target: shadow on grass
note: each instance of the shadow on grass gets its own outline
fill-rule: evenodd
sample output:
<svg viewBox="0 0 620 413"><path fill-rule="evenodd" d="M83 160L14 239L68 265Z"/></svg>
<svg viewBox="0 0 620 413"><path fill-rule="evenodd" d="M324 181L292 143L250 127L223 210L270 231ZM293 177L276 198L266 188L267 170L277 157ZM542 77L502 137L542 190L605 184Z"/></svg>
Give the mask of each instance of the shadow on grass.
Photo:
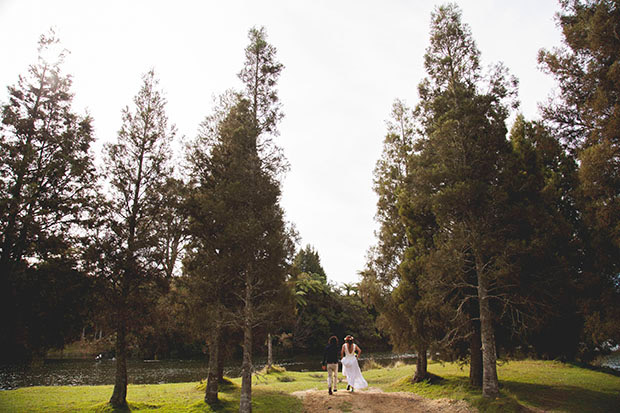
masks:
<svg viewBox="0 0 620 413"><path fill-rule="evenodd" d="M125 413L133 411L155 410L163 407L159 404L128 402L128 405L123 407L114 407L107 402L98 405L93 408L95 413Z"/></svg>
<svg viewBox="0 0 620 413"><path fill-rule="evenodd" d="M620 393L613 394L585 389L581 387L556 385L551 386L547 385L517 382L513 381L501 380L500 384L503 391L508 392L520 400L538 408L546 410L559 410L569 413L594 412L618 412L618 406L620 406Z"/></svg>
<svg viewBox="0 0 620 413"><path fill-rule="evenodd" d="M489 413L501 413L530 411L526 405L546 411L550 410L571 413L596 412L605 413L619 412L620 400L620 392L613 393L586 389L578 386L534 384L508 380L500 380L501 396L493 400L482 397L481 389L471 386L467 377L446 377L437 384L430 384L426 382L418 383L412 386L409 378L401 379L399 385L421 395L434 398L447 397L462 397L481 411Z"/></svg>
<svg viewBox="0 0 620 413"><path fill-rule="evenodd" d="M220 413L225 413L234 412L238 411L238 402L234 400L223 400L219 399L218 401L211 403L200 402L195 404L193 407L196 408L204 407L208 406L213 412Z"/></svg>
<svg viewBox="0 0 620 413"><path fill-rule="evenodd" d="M114 408L108 402L94 406L93 411L96 413L126 413L139 411L142 412L151 410L156 411L162 408L166 408L167 407L159 404L132 402L128 402L128 406ZM212 413L232 413L238 411L238 402L233 400L218 400L217 402L209 404L202 401L197 402L187 408L190 410L183 410L185 411L199 413L199 412Z"/></svg>

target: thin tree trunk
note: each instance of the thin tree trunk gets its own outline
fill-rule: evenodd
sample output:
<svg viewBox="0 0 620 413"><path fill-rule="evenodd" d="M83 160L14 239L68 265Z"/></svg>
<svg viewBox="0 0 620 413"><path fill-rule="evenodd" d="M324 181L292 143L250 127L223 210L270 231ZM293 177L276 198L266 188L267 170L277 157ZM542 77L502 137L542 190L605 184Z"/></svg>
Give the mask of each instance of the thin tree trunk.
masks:
<svg viewBox="0 0 620 413"><path fill-rule="evenodd" d="M272 338L271 333L268 333L268 371L271 369L273 362L272 341Z"/></svg>
<svg viewBox="0 0 620 413"><path fill-rule="evenodd" d="M413 380L414 384L420 382L424 380L428 377L427 363L427 350L426 346L421 346L417 349L416 367L416 371Z"/></svg>
<svg viewBox="0 0 620 413"><path fill-rule="evenodd" d="M478 277L478 295L480 311L480 319L483 366L483 375L482 392L484 397L491 398L496 398L499 394L499 387L496 364L496 351L492 317L488 294L488 281L482 265L482 260L476 256L476 262Z"/></svg>
<svg viewBox="0 0 620 413"><path fill-rule="evenodd" d="M116 373L114 389L112 396L109 402L115 408L127 406L126 395L127 397L127 384L126 349L126 322L123 315L117 326L116 349Z"/></svg>
<svg viewBox="0 0 620 413"><path fill-rule="evenodd" d="M242 378L242 384L241 388L239 413L252 413L252 391L251 387L252 383L252 336L251 319L253 308L252 310L251 293L251 286L247 280L245 301L243 333L244 334L243 347Z"/></svg>
<svg viewBox="0 0 620 413"><path fill-rule="evenodd" d="M205 402L210 404L218 401L219 372L220 346L220 341L221 327L218 324L213 331L213 335L209 351L209 358L208 375L205 396Z"/></svg>
<svg viewBox="0 0 620 413"><path fill-rule="evenodd" d="M470 337L470 366L469 381L472 386L481 387L483 380L482 346L480 331L480 320L472 320L471 323L472 329L472 333Z"/></svg>
<svg viewBox="0 0 620 413"><path fill-rule="evenodd" d="M224 362L227 357L228 357L228 353L225 350L224 344L223 333L220 333L220 341L218 345L219 346L218 369L218 382L220 383L224 383Z"/></svg>

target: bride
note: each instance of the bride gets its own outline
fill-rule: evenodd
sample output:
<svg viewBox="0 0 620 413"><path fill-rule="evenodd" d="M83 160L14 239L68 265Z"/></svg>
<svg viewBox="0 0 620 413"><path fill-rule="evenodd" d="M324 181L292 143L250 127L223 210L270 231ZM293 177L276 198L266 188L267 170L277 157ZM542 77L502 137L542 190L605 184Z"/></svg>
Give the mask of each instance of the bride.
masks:
<svg viewBox="0 0 620 413"><path fill-rule="evenodd" d="M341 354L343 371L348 383L347 390L355 391L353 389L362 389L368 387L368 384L361 374L358 362L358 358L362 352L361 348L353 343L354 339L351 335L347 335L344 340L345 342L342 347Z"/></svg>

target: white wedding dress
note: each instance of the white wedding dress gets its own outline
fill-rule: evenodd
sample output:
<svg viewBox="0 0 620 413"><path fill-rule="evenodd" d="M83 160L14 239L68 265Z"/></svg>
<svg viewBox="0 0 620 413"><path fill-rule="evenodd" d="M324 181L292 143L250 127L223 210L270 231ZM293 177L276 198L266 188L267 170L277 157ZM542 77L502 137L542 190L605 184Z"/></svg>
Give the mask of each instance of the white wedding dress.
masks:
<svg viewBox="0 0 620 413"><path fill-rule="evenodd" d="M349 352L349 347L346 343L344 346L345 352L345 357L341 361L343 367L342 371L346 378L348 383L352 388L357 389L362 389L368 387L368 384L362 375L355 352L356 346L354 343L353 347L352 352Z"/></svg>

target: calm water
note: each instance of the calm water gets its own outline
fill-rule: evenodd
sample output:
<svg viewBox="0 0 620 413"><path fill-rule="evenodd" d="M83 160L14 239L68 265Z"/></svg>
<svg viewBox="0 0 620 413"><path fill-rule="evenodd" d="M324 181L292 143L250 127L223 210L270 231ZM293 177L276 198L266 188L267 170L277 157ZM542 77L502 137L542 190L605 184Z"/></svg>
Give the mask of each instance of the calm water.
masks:
<svg viewBox="0 0 620 413"><path fill-rule="evenodd" d="M607 356L602 359L600 365L603 367L607 367L615 370L620 371L620 351L617 351Z"/></svg>
<svg viewBox="0 0 620 413"><path fill-rule="evenodd" d="M111 360L97 361L83 359L73 360L46 360L42 365L30 367L0 366L0 390L5 390L31 386L68 385L94 385L113 384L115 375L115 362ZM135 384L148 384L198 381L205 378L208 365L207 360L172 360L152 361L130 360L128 364L128 370L129 382ZM321 356L310 357L306 356L292 359L284 359L276 360L277 364L282 365L291 371L320 371ZM408 354L374 353L360 359L362 370L365 361L372 358L376 362L383 365L387 365L397 360L407 363L415 363L414 355ZM600 365L620 371L620 352L616 352L603 359ZM237 377L240 373L240 361L238 365L230 366L225 369L225 374L230 377ZM264 367L265 360L260 358L255 361L256 369Z"/></svg>
<svg viewBox="0 0 620 413"><path fill-rule="evenodd" d="M115 370L115 361L110 360L98 361L81 359L47 360L40 366L23 367L13 366L0 366L0 390L5 390L31 386L70 385L93 385L114 384ZM129 382L133 384L149 384L198 381L206 377L208 364L208 360L171 360L153 361L129 360L128 365ZM275 360L276 364L284 366L287 370L296 371L316 371L321 370L320 363L323 357L319 355L312 358L307 356L290 359ZM378 363L386 365L396 360L402 360L406 362L414 362L414 356L410 354L375 353L361 358L362 369L364 361L371 358ZM230 366L225 369L225 375L236 378L240 373L240 361L238 365ZM258 370L264 366L265 359L256 359L255 365Z"/></svg>

